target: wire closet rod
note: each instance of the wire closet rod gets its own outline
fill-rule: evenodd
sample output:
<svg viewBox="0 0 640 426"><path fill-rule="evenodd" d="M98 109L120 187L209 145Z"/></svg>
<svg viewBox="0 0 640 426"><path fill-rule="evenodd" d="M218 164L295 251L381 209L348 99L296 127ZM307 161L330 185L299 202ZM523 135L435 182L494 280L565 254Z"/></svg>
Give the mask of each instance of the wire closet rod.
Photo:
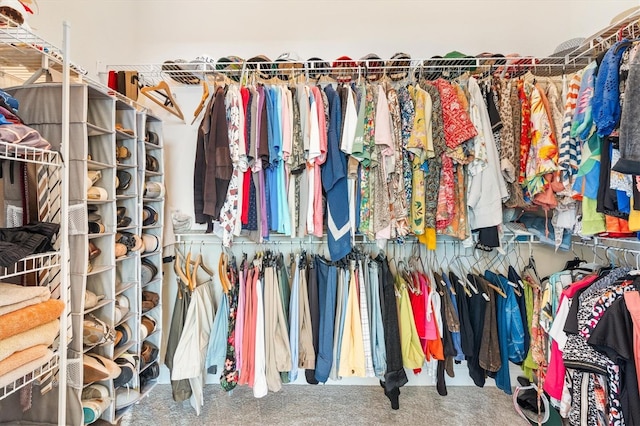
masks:
<svg viewBox="0 0 640 426"><path fill-rule="evenodd" d="M271 240L265 240L261 242L257 242L252 240L234 240L231 246L240 245L293 245L316 244L323 244L327 243L326 234L320 240L319 237L301 237L297 238L277 237ZM176 244L191 244L218 245L222 246L222 241L219 237L210 234L192 233L187 234L175 234L176 238ZM504 238L512 237L504 242L507 243L512 243L529 244L538 242L533 235L524 235L520 236L507 234ZM413 244L421 243L416 237L411 237L400 240L394 239L387 240L387 243L396 245ZM443 238L438 238L435 243L442 245L461 245L463 241L451 238L447 239ZM358 236L353 243L356 245L373 244L377 244L378 240L368 240ZM207 234L212 236L204 240Z"/></svg>

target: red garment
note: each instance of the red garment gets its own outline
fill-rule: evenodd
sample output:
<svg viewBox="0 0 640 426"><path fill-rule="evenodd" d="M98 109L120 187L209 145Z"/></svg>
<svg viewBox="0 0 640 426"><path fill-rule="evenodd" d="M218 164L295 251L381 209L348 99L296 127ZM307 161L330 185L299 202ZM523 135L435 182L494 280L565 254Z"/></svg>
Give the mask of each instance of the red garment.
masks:
<svg viewBox="0 0 640 426"><path fill-rule="evenodd" d="M247 225L249 221L250 186L251 172L252 174L250 167L242 176L242 198L241 203L242 209L240 218L242 225ZM240 90L244 114L245 119L247 116L248 106L250 95L249 88L243 87ZM250 122L249 120L245 120L244 136L245 140L245 148L248 152L239 153L249 156L249 130Z"/></svg>
<svg viewBox="0 0 640 426"><path fill-rule="evenodd" d="M448 148L455 148L464 142L476 136L477 131L470 118L466 110L461 103L456 90L449 82L440 78L432 83L438 90L441 98L443 125L444 124L445 141Z"/></svg>
<svg viewBox="0 0 640 426"><path fill-rule="evenodd" d="M422 291L419 278L416 272L409 277L412 283L412 289L410 286L409 296L412 308L415 323L418 336L422 342L426 340L426 294Z"/></svg>
<svg viewBox="0 0 640 426"><path fill-rule="evenodd" d="M456 207L455 184L453 159L444 153L442 155L442 162L440 178L441 179L438 197L438 202L436 214L436 229L439 231L446 229L452 222L456 213L455 209Z"/></svg>
<svg viewBox="0 0 640 426"><path fill-rule="evenodd" d="M520 154L520 174L518 180L518 184L523 184L526 176L526 167L528 160L529 152L531 144L531 107L529 97L526 92L523 81L519 80L518 83L518 93L520 100L522 109L521 120Z"/></svg>
<svg viewBox="0 0 640 426"><path fill-rule="evenodd" d="M563 360L563 353L560 349L556 341L552 339L550 358L546 378L543 385L544 390L552 397L559 400L562 398L566 369ZM598 277L597 275L590 275L581 280L576 282L564 289L560 296L558 307L560 307L564 299L569 298L573 298L576 292L592 284Z"/></svg>

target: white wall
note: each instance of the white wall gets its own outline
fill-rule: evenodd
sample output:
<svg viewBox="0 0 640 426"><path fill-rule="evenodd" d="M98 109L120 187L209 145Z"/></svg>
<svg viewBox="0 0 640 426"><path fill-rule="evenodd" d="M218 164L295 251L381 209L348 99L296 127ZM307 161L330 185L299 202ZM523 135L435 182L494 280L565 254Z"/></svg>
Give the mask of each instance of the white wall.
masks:
<svg viewBox="0 0 640 426"><path fill-rule="evenodd" d="M66 19L72 24L74 52L72 58L91 71L95 71L96 60L104 64L155 63L177 58L191 59L200 54L206 53L216 58L233 54L246 58L260 53L273 58L286 51L296 52L304 59L317 55L329 60L345 54L355 58L373 52L385 58L400 50L409 53L416 59L457 50L474 55L485 51L542 56L552 53L558 44L573 37L588 36L607 25L614 15L639 3L635 0L425 0L421 1L411 0L189 0L39 0L40 14L31 18L32 25L38 33L59 44L61 37L61 22Z"/></svg>

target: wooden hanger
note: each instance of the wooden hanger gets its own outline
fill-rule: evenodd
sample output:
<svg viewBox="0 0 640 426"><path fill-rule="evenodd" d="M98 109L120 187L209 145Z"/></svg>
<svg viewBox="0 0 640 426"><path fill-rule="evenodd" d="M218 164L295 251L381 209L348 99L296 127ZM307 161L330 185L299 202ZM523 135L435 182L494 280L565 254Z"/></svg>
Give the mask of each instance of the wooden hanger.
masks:
<svg viewBox="0 0 640 426"><path fill-rule="evenodd" d="M203 89L203 93L200 101L196 109L193 114L194 116L191 125L193 125L203 110L208 98L209 98L210 91L209 93L209 87L207 82L203 80L201 83L202 83Z"/></svg>
<svg viewBox="0 0 640 426"><path fill-rule="evenodd" d="M141 88L141 93L170 113L184 121L184 116L172 94L169 85L163 80L154 86L145 86ZM159 94L164 100L158 98Z"/></svg>

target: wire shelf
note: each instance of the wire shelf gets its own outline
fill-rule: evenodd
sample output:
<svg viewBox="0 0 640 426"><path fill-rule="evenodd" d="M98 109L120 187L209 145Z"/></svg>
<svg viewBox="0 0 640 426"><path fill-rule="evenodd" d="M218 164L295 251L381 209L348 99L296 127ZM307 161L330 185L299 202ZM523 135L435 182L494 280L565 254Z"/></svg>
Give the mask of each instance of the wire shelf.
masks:
<svg viewBox="0 0 640 426"><path fill-rule="evenodd" d="M0 141L0 159L14 160L31 163L56 167L61 167L60 156L58 152L45 149L37 148L19 144L16 144Z"/></svg>
<svg viewBox="0 0 640 426"><path fill-rule="evenodd" d="M22 388L37 380L58 367L59 363L59 353L54 353L53 357L48 361L30 373L17 379L5 386L0 388L0 400L18 391Z"/></svg>
<svg viewBox="0 0 640 426"><path fill-rule="evenodd" d="M0 267L0 280L6 279L12 277L23 275L34 272L50 269L54 267L60 266L60 252L46 252L48 253L37 254L25 257L9 267Z"/></svg>

